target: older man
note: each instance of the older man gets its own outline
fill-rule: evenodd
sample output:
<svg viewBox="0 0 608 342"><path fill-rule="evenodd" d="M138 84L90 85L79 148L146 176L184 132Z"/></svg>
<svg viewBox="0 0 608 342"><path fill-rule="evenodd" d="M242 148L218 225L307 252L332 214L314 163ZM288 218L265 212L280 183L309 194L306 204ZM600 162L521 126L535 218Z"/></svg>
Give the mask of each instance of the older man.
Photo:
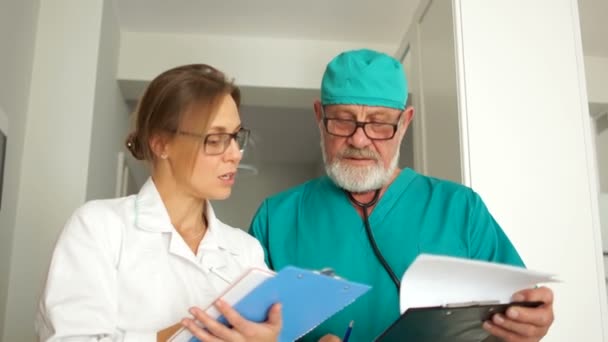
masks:
<svg viewBox="0 0 608 342"><path fill-rule="evenodd" d="M371 341L399 317L398 289L400 277L420 253L440 254L524 266L518 253L477 194L465 186L419 174L412 170L398 168L400 144L414 115L413 107L406 108L407 84L401 64L389 55L369 50L356 50L341 53L328 64L321 84L321 100L314 103L315 116L321 135L321 147L327 176L312 180L265 200L253 220L250 231L265 248L267 263L275 270L289 264L312 269L331 267L342 277L372 285L370 292L314 330L303 340L314 341L325 334L342 335L351 320L356 321L351 336L352 341ZM545 335L553 320L552 293L548 288L524 289L513 296L515 300L544 301L544 305L537 308L511 307L505 316L495 315L492 322L485 322L484 327L491 333L508 341L537 341Z"/></svg>

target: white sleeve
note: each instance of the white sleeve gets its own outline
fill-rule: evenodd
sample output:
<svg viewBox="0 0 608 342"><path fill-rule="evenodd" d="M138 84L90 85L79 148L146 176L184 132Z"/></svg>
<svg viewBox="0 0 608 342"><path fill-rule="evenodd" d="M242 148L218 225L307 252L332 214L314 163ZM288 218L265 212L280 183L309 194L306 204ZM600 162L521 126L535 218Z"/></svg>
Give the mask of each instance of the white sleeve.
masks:
<svg viewBox="0 0 608 342"><path fill-rule="evenodd" d="M51 261L45 289L40 302L36 325L40 341L83 342L93 341L156 342L156 332L130 332L120 331L117 327L118 308L117 299L117 259L123 226L115 213L108 208L86 204L71 217L58 239Z"/></svg>

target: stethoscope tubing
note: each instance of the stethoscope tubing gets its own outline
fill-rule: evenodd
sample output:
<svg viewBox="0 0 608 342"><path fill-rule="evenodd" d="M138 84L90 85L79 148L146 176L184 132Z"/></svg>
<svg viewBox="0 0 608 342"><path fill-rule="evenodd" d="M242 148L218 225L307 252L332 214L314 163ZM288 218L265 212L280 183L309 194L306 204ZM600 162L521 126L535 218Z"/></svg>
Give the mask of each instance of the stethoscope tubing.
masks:
<svg viewBox="0 0 608 342"><path fill-rule="evenodd" d="M400 289L400 281L382 254L376 242L372 232L371 227L369 220L369 215L368 211L371 207L377 203L380 193L379 189L375 191L374 196L369 202L363 203L355 199L352 193L347 192L349 199L356 205L362 209L364 222L365 227L367 236L372 248L374 253L378 260L386 271L395 285L398 293Z"/></svg>

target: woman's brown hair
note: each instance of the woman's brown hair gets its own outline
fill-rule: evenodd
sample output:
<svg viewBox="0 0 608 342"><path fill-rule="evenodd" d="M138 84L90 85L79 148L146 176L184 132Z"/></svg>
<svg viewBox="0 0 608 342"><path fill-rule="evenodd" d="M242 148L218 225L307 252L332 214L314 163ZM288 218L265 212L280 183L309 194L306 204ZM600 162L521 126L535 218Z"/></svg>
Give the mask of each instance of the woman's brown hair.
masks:
<svg viewBox="0 0 608 342"><path fill-rule="evenodd" d="M240 104L240 90L220 71L206 64L191 64L177 67L166 71L155 78L148 86L138 104L135 114L135 130L127 137L126 146L136 159L154 161L154 154L150 146L150 138L155 134L169 134L174 135L178 133L185 113L196 107L200 117L197 118L200 125L197 129L200 133L204 133L211 119L224 96L231 95L238 108Z"/></svg>

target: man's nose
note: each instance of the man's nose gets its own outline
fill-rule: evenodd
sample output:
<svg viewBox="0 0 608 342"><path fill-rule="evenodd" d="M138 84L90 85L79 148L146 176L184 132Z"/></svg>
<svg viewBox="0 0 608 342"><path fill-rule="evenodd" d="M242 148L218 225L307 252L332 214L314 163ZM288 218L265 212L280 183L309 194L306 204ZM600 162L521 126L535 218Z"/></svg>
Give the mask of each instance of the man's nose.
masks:
<svg viewBox="0 0 608 342"><path fill-rule="evenodd" d="M357 148L363 148L371 144L371 139L368 138L365 132L363 127L357 127L354 133L348 140L349 144Z"/></svg>

